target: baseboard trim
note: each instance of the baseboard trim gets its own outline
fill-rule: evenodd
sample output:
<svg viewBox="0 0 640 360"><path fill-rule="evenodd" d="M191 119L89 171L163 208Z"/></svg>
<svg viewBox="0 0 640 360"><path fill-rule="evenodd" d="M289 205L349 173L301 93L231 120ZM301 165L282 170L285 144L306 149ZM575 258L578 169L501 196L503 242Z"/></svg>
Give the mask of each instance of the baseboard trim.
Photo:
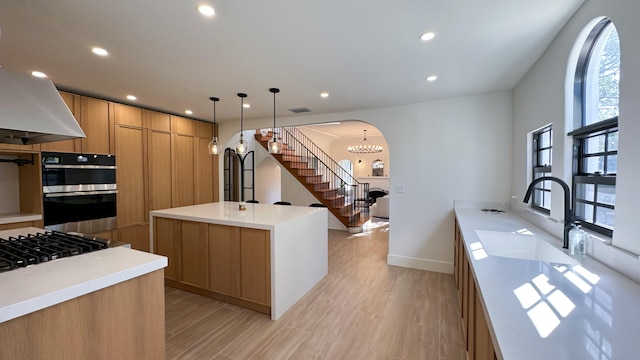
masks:
<svg viewBox="0 0 640 360"><path fill-rule="evenodd" d="M454 267L453 263L408 257L396 255L388 254L387 257L387 263L390 265L416 269L437 272L451 274L454 272Z"/></svg>

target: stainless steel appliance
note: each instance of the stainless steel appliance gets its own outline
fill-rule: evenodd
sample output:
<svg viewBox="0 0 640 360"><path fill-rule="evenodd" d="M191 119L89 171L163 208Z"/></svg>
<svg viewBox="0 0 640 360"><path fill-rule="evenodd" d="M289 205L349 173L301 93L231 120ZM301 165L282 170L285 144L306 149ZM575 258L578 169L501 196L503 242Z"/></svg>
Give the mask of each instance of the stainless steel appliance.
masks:
<svg viewBox="0 0 640 360"><path fill-rule="evenodd" d="M45 229L49 230L91 233L116 229L116 198L117 194L115 156L111 155L85 154L42 152L43 216Z"/></svg>
<svg viewBox="0 0 640 360"><path fill-rule="evenodd" d="M50 80L38 78L27 74L15 73L3 68L0 71L0 143L23 144L32 144L63 140L81 137L85 137L84 133L54 85Z"/></svg>

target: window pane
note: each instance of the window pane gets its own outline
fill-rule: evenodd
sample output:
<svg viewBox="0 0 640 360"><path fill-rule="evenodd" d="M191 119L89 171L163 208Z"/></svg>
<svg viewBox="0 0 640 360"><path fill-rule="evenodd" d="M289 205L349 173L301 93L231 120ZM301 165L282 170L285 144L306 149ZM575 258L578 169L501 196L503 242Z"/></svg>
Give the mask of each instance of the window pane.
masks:
<svg viewBox="0 0 640 360"><path fill-rule="evenodd" d="M608 151L617 151L618 149L618 131L616 131L608 134Z"/></svg>
<svg viewBox="0 0 640 360"><path fill-rule="evenodd" d="M551 164L551 150L549 149L544 149L546 150L542 150L539 152L538 165L541 166L547 166Z"/></svg>
<svg viewBox="0 0 640 360"><path fill-rule="evenodd" d="M600 153L605 151L605 143L606 135L598 135L600 136L589 137L584 140L584 148L583 153L586 154Z"/></svg>
<svg viewBox="0 0 640 360"><path fill-rule="evenodd" d="M543 192L542 190L534 189L534 201L535 205L540 206L542 206L543 202Z"/></svg>
<svg viewBox="0 0 640 360"><path fill-rule="evenodd" d="M576 203L575 216L588 222L589 222L593 223L593 205L581 203L577 202L579 203Z"/></svg>
<svg viewBox="0 0 640 360"><path fill-rule="evenodd" d="M617 155L609 155L607 158L607 174L616 174L617 172Z"/></svg>
<svg viewBox="0 0 640 360"><path fill-rule="evenodd" d="M615 192L615 186L605 185L599 185L598 187L597 202L611 205L615 205L615 201L616 197Z"/></svg>
<svg viewBox="0 0 640 360"><path fill-rule="evenodd" d="M613 229L614 227L614 210L609 208L601 207L597 207L596 212L596 220L595 224L606 228Z"/></svg>
<svg viewBox="0 0 640 360"><path fill-rule="evenodd" d="M575 193L576 198L589 201L594 201L595 185L591 184L588 184L580 183L576 185L576 195Z"/></svg>
<svg viewBox="0 0 640 360"><path fill-rule="evenodd" d="M546 131L540 134L539 147L543 148L548 147L549 147L551 143L550 132L548 131Z"/></svg>
<svg viewBox="0 0 640 360"><path fill-rule="evenodd" d="M614 117L618 115L619 82L620 74L620 46L617 32L614 25L610 24L601 33L594 45L587 68L585 101L587 106L585 106L586 115L584 120L586 125Z"/></svg>
<svg viewBox="0 0 640 360"><path fill-rule="evenodd" d="M551 192L544 192L543 197L543 207L550 209L551 199Z"/></svg>
<svg viewBox="0 0 640 360"><path fill-rule="evenodd" d="M584 158L583 163L584 169L584 173L591 174L593 174L597 172L603 173L604 169L604 157L602 156L595 156L593 157L588 157Z"/></svg>

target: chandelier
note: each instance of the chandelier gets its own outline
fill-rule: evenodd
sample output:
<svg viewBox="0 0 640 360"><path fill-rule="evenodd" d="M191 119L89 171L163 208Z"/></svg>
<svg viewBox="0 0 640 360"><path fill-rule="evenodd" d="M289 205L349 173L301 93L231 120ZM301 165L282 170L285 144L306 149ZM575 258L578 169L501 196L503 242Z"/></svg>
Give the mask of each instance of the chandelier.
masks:
<svg viewBox="0 0 640 360"><path fill-rule="evenodd" d="M366 131L368 130L363 130L364 132L364 139L356 145L352 146L349 146L347 150L351 153L377 153L382 152L383 148L380 146L374 145L366 139Z"/></svg>

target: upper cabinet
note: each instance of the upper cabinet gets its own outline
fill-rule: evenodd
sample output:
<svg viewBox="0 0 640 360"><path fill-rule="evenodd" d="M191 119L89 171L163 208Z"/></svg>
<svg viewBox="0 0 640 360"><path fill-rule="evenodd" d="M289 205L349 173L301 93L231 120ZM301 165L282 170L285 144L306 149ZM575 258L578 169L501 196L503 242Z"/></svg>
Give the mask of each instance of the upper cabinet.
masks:
<svg viewBox="0 0 640 360"><path fill-rule="evenodd" d="M80 140L81 146L79 152L91 154L112 154L113 150L110 145L110 136L114 128L110 126L109 117L109 102L102 100L82 96L80 110L80 124L87 137Z"/></svg>
<svg viewBox="0 0 640 360"><path fill-rule="evenodd" d="M182 135L195 136L196 124L199 121L194 121L189 119L177 116L171 115L171 131L178 134Z"/></svg>
<svg viewBox="0 0 640 360"><path fill-rule="evenodd" d="M114 103L115 123L117 125L125 125L139 128L143 127L143 110L139 108L131 106L120 104Z"/></svg>

